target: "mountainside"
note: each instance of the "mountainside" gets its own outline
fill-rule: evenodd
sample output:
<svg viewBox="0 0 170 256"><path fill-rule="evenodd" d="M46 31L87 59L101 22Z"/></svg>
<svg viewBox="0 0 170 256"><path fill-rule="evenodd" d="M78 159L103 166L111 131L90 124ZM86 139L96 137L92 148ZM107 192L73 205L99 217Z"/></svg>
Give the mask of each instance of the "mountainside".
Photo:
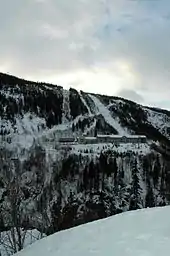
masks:
<svg viewBox="0 0 170 256"><path fill-rule="evenodd" d="M168 207L161 208L149 209L130 212L111 217L104 220L97 221L64 231L55 234L35 243L35 244L17 254L19 256L34 256L38 255L45 256L47 255L52 256L56 256L60 255L65 256L80 256L78 255L87 256L102 256L104 255L109 256L113 255L118 256L134 256L138 255L142 256L146 255L153 256L158 256L162 255L167 256L169 255L170 247L169 241L170 237L169 230L170 226L169 222L170 208Z"/></svg>
<svg viewBox="0 0 170 256"><path fill-rule="evenodd" d="M11 215L11 205L13 201L17 201L17 215L19 211L19 225L26 227L34 227L48 234L83 223L102 218L124 211L161 205L162 206L170 203L170 150L170 111L146 107L140 105L122 98L91 94L74 90L76 89L65 90L60 86L55 86L51 84L31 82L1 73L0 78L0 139L1 143L0 160L1 171L0 176L0 213L1 231L12 226ZM109 134L128 137L132 135L145 135L148 140L144 143L124 143L94 142L94 136L100 134L105 135ZM60 143L60 138L75 138L80 137L84 134L89 140L88 144L80 143L76 140L71 143Z"/></svg>

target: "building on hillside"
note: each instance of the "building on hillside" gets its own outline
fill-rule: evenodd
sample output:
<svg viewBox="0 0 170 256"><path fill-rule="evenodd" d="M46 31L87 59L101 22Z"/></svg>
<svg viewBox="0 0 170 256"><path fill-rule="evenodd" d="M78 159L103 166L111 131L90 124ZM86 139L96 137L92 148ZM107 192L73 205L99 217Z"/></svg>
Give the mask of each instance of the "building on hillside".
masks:
<svg viewBox="0 0 170 256"><path fill-rule="evenodd" d="M128 143L146 143L147 141L147 137L144 135L130 135L128 136L124 136L124 138L127 142Z"/></svg>
<svg viewBox="0 0 170 256"><path fill-rule="evenodd" d="M95 137L91 137L85 136L87 137L83 136L81 136L78 138L78 142L81 144L94 144L98 143L97 140L97 138Z"/></svg>
<svg viewBox="0 0 170 256"><path fill-rule="evenodd" d="M120 143L122 138L122 136L118 135L105 135L99 134L101 135L97 135L97 139L98 143Z"/></svg>
<svg viewBox="0 0 170 256"><path fill-rule="evenodd" d="M72 143L76 141L77 140L73 137L62 137L60 138L59 139L59 143Z"/></svg>
<svg viewBox="0 0 170 256"><path fill-rule="evenodd" d="M59 140L60 143L72 143L77 142L81 144L89 144L106 143L112 143L116 144L125 143L146 143L147 139L146 136L142 135L130 135L126 136L116 135L98 135L95 137L85 136L83 135L77 138L73 137L61 137Z"/></svg>
<svg viewBox="0 0 170 256"><path fill-rule="evenodd" d="M117 144L122 143L146 143L147 139L146 136L142 135L130 135L126 136L114 135L97 135L97 139L98 143L113 143Z"/></svg>

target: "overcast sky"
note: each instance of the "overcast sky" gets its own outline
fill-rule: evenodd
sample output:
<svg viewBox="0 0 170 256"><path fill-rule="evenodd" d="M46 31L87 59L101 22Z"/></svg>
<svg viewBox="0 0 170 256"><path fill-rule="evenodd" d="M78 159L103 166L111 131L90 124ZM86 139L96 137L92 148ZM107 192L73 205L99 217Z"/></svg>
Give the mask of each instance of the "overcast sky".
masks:
<svg viewBox="0 0 170 256"><path fill-rule="evenodd" d="M71 86L86 91L112 95L119 95L136 101L145 104L157 106L170 109L170 0L0 0L0 71L5 72L25 78L56 83L67 88Z"/></svg>

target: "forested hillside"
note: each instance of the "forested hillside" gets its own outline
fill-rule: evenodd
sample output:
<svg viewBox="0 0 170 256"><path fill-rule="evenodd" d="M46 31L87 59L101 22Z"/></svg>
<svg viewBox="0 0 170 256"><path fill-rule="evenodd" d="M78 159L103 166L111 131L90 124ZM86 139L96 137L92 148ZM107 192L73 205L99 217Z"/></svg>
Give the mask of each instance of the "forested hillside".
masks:
<svg viewBox="0 0 170 256"><path fill-rule="evenodd" d="M0 224L1 231L16 226L27 228L35 228L44 233L48 234L77 225L116 214L125 211L147 207L162 206L170 203L170 155L169 151L170 141L170 111L146 107L119 97L112 97L79 92L75 89L65 90L60 86L43 83L36 83L0 73L0 139L1 143L0 160ZM146 143L129 143L125 144L103 143L83 145L78 142L63 145L58 141L62 137L77 137L83 135L91 137L101 134L112 134L121 136L138 135L145 135L147 139Z"/></svg>

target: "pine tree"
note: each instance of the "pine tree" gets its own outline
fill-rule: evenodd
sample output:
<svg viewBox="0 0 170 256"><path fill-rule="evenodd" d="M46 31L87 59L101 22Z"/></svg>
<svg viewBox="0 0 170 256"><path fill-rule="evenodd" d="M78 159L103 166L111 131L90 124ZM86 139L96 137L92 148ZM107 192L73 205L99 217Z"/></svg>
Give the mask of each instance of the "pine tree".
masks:
<svg viewBox="0 0 170 256"><path fill-rule="evenodd" d="M161 167L160 160L159 162L159 157L158 154L154 165L153 174L153 180L154 186L155 188L158 183L160 173Z"/></svg>
<svg viewBox="0 0 170 256"><path fill-rule="evenodd" d="M97 191L99 191L100 181L99 169L99 165L98 162L95 166L95 172L94 185L94 189Z"/></svg>
<svg viewBox="0 0 170 256"><path fill-rule="evenodd" d="M90 185L90 189L94 188L94 184L95 172L95 168L93 160L92 159L89 165L89 175Z"/></svg>
<svg viewBox="0 0 170 256"><path fill-rule="evenodd" d="M149 159L146 157L144 157L143 162L143 178L146 183L149 172L150 167L149 163Z"/></svg>
<svg viewBox="0 0 170 256"><path fill-rule="evenodd" d="M118 168L116 158L114 158L113 165L114 179L114 183L116 184L118 172Z"/></svg>
<svg viewBox="0 0 170 256"><path fill-rule="evenodd" d="M94 132L94 136L97 137L97 128L95 128Z"/></svg>
<svg viewBox="0 0 170 256"><path fill-rule="evenodd" d="M145 205L146 209L148 207L154 207L155 205L155 201L153 191L151 187L150 187L147 192L145 200Z"/></svg>
<svg viewBox="0 0 170 256"><path fill-rule="evenodd" d="M139 183L139 172L137 166L137 162L135 158L132 168L132 177L131 192L131 196L129 209L131 210L135 210L140 208L140 191L141 189Z"/></svg>
<svg viewBox="0 0 170 256"><path fill-rule="evenodd" d="M73 122L72 127L72 132L75 132L75 126Z"/></svg>
<svg viewBox="0 0 170 256"><path fill-rule="evenodd" d="M83 172L83 186L86 191L88 187L88 169L86 165Z"/></svg>

